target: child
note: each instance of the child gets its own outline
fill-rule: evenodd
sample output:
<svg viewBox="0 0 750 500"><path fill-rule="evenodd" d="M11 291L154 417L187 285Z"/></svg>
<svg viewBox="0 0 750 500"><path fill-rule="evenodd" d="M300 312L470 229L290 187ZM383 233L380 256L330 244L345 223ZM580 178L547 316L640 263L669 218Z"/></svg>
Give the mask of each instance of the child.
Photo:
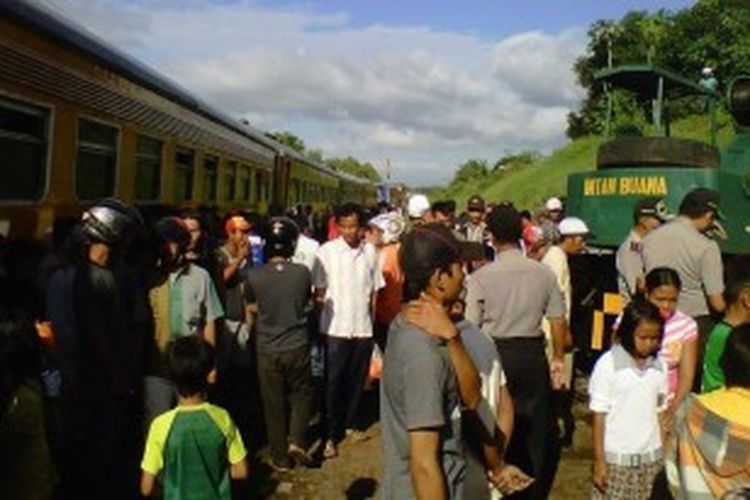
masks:
<svg viewBox="0 0 750 500"><path fill-rule="evenodd" d="M210 379L214 374L214 348L199 336L188 336L177 339L169 348L167 362L169 372L178 394L178 404L176 408L160 415L151 424L142 461L141 493L145 496L151 495L154 489L154 478L163 470L164 499L184 498L231 499L231 479L243 479L247 477L246 451L240 434L226 411L206 402L204 398Z"/></svg>
<svg viewBox="0 0 750 500"><path fill-rule="evenodd" d="M667 370L657 356L664 332L664 321L654 304L638 299L630 303L624 311L618 330L619 343L615 345L597 361L590 382L590 408L594 412L593 431L594 453L593 498L626 498L634 500L649 498L655 479L663 469L661 433L658 414L666 409L667 385Z"/></svg>
<svg viewBox="0 0 750 500"><path fill-rule="evenodd" d="M725 375L720 363L727 339L732 329L744 323L750 322L750 257L742 256L736 258L729 263L726 270L726 288L724 294L727 305L724 319L714 327L709 336L703 359L703 368L701 390L704 393L719 389L725 385Z"/></svg>
<svg viewBox="0 0 750 500"><path fill-rule="evenodd" d="M645 278L646 299L659 309L661 315L665 322L664 327L664 335L659 355L660 359L666 365L668 377L668 401L670 408L676 408L691 390L696 370L698 354L698 326L693 318L676 309L681 287L681 281L677 272L671 268L659 267L651 270Z"/></svg>

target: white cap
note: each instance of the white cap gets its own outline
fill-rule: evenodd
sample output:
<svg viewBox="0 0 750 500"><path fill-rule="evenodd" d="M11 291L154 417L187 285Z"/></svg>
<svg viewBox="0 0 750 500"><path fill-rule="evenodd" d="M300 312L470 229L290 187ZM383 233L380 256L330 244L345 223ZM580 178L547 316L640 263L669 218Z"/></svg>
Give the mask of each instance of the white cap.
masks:
<svg viewBox="0 0 750 500"><path fill-rule="evenodd" d="M589 234L589 230L587 226L584 221L579 218L575 217L566 217L559 223L558 228L559 233L563 236L568 235L585 235Z"/></svg>
<svg viewBox="0 0 750 500"><path fill-rule="evenodd" d="M712 68L711 68L707 66L702 69L702 74L706 76L711 75L712 73Z"/></svg>
<svg viewBox="0 0 750 500"><path fill-rule="evenodd" d="M547 200L545 204L545 209L548 211L562 210L563 209L563 205L561 200L560 199L556 197L552 197Z"/></svg>
<svg viewBox="0 0 750 500"><path fill-rule="evenodd" d="M430 203L428 199L425 195L421 194L414 194L409 198L407 206L407 212L410 218L422 218L426 212L430 210Z"/></svg>
<svg viewBox="0 0 750 500"><path fill-rule="evenodd" d="M378 215L370 220L369 224L377 228L383 232L383 243L388 244L397 241L405 230L405 222L402 216L396 212L390 212L388 213Z"/></svg>

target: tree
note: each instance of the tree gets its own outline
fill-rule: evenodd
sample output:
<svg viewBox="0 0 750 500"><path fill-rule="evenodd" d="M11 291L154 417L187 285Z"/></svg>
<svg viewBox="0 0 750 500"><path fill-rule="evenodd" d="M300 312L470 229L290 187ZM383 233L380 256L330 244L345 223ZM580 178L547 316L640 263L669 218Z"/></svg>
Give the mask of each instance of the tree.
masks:
<svg viewBox="0 0 750 500"><path fill-rule="evenodd" d="M347 173L352 175L370 180L374 182L381 182L381 176L370 162L362 163L356 159L350 156L343 158L335 158L327 159L326 163L337 171Z"/></svg>
<svg viewBox="0 0 750 500"><path fill-rule="evenodd" d="M323 157L322 150L318 148L314 148L306 151L305 154L309 159L315 162L319 163L323 163Z"/></svg>
<svg viewBox="0 0 750 500"><path fill-rule="evenodd" d="M452 183L458 183L486 177L489 173L488 162L483 159L468 159L459 166L454 176Z"/></svg>
<svg viewBox="0 0 750 500"><path fill-rule="evenodd" d="M280 132L275 132L271 133L272 137L279 142L289 147L304 155L306 146L304 141L300 138L291 132L287 131L282 131Z"/></svg>

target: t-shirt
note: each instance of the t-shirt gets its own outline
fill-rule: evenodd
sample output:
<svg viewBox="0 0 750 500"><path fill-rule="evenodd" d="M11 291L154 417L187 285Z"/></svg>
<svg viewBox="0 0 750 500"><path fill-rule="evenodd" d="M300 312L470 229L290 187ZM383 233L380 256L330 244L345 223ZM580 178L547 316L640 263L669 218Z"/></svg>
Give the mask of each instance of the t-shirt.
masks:
<svg viewBox="0 0 750 500"><path fill-rule="evenodd" d="M404 276L398 261L398 255L400 244L393 244L387 245L380 250L379 257L381 269L385 284L383 288L378 291L376 303L375 314L376 323L388 326L399 313L401 308L403 290Z"/></svg>
<svg viewBox="0 0 750 500"><path fill-rule="evenodd" d="M314 266L317 252L318 252L320 245L317 241L302 234L300 234L296 245L295 252L292 258L292 262L306 266L312 273Z"/></svg>
<svg viewBox="0 0 750 500"><path fill-rule="evenodd" d="M662 362L653 356L643 367L638 367L629 353L621 346L617 344L599 358L592 373L589 384L590 408L594 412L606 414L604 440L604 448L606 453L631 454L649 453L660 448L662 444L658 419L658 413L667 407L667 381L666 370Z"/></svg>
<svg viewBox="0 0 750 500"><path fill-rule="evenodd" d="M482 267L473 273L467 285L466 308L466 319L478 326L494 339L521 338L540 338L544 336L541 326L542 318L565 318L565 304L554 274L547 266L527 258L517 249L500 252L496 261Z"/></svg>
<svg viewBox="0 0 750 500"><path fill-rule="evenodd" d="M141 469L153 475L163 472L164 499L193 499L207 500L231 498L231 482L228 465L240 463L247 454L240 434L229 415L224 409L207 403L186 407L179 406L157 417L151 424L141 465Z"/></svg>
<svg viewBox="0 0 750 500"><path fill-rule="evenodd" d="M725 419L750 429L750 390L746 388L736 387L717 390L707 394L700 395L698 399L708 409Z"/></svg>
<svg viewBox="0 0 750 500"><path fill-rule="evenodd" d="M549 248L542 259L541 262L550 268L555 275L558 286L565 300L566 316L566 320L570 316L572 297L572 291L570 271L567 255L559 246L556 245Z"/></svg>
<svg viewBox="0 0 750 500"><path fill-rule="evenodd" d="M668 375L669 400L670 402L675 398L679 379L679 370L685 343L696 342L698 338L698 326L694 319L678 310L665 322L661 348L659 352L659 357L666 366Z"/></svg>
<svg viewBox="0 0 750 500"><path fill-rule="evenodd" d="M703 370L701 388L702 393L710 392L722 388L725 384L725 376L720 364L720 360L725 348L726 343L732 330L732 326L725 322L720 322L714 327L709 336L705 349L703 364Z"/></svg>
<svg viewBox="0 0 750 500"><path fill-rule="evenodd" d="M461 441L459 399L456 377L445 346L441 341L408 324L399 315L392 324L389 333L389 343L384 356L382 381L380 392L380 412L382 429L384 458L383 498L397 500L415 498L415 493L409 466L409 431L432 428L439 429L441 462L450 499L460 497L460 491L465 472L465 466Z"/></svg>
<svg viewBox="0 0 750 500"><path fill-rule="evenodd" d="M463 344L468 354L480 375L483 403L487 404L487 415L483 415L482 410L478 411L487 431L491 433L495 431L497 424L497 410L500 403L500 395L501 387L505 386L507 382L495 344L489 336L474 325L464 319L455 326L460 332ZM463 489L464 498L490 498L490 489L486 474L482 450L480 446L465 442L466 476ZM486 422L484 417L489 417Z"/></svg>
<svg viewBox="0 0 750 500"><path fill-rule="evenodd" d="M246 271L247 259L237 269L233 276L227 281L223 282L223 298L225 313L225 319L236 321L244 321L245 317L245 308L243 288L243 273ZM239 259L231 255L226 247L220 247L216 253L216 258L222 273L225 268L234 263Z"/></svg>
<svg viewBox="0 0 750 500"><path fill-rule="evenodd" d="M268 352L283 352L296 349L308 344L307 313L310 304L311 286L311 273L304 265L287 262L269 262L262 267L250 269L247 274L245 290L247 302L258 304L258 320L256 325L258 350Z"/></svg>
<svg viewBox="0 0 750 500"><path fill-rule="evenodd" d="M693 317L707 315L709 311L706 296L724 292L723 267L718 244L695 229L688 218L681 216L676 219L652 231L643 241L642 254L646 273L657 267L668 267L673 269L679 274L682 284L682 288L678 301L678 309Z"/></svg>

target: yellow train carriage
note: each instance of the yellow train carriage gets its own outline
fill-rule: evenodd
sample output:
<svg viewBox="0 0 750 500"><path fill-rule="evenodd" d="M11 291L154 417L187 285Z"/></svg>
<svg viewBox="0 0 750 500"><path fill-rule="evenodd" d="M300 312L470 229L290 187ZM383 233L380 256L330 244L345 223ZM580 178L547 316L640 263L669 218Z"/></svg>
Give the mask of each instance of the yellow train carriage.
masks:
<svg viewBox="0 0 750 500"><path fill-rule="evenodd" d="M323 166L301 160L292 162L289 177L287 201L287 206L311 205L316 212L323 212L330 205L335 203L336 195L340 184L340 180L333 171Z"/></svg>
<svg viewBox="0 0 750 500"><path fill-rule="evenodd" d="M113 196L142 205L206 204L225 209L234 206L264 211L272 200L276 152L258 132L224 117L168 81L46 10L25 3L0 3L0 223L0 235L20 238L39 237L48 232L56 216L77 215L80 206L102 197Z"/></svg>

